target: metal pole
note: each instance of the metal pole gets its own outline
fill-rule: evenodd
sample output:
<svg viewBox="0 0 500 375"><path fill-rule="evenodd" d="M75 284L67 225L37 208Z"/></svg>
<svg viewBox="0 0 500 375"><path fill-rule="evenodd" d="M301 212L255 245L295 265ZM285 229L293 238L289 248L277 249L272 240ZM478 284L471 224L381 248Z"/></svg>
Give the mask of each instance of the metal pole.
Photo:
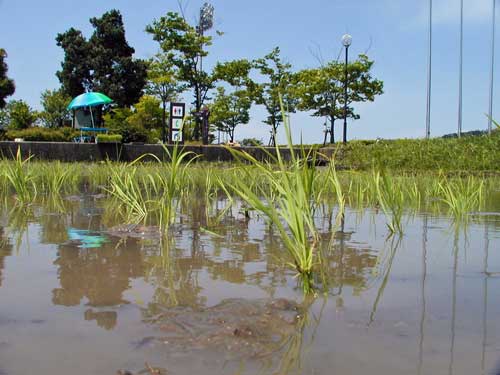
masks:
<svg viewBox="0 0 500 375"><path fill-rule="evenodd" d="M458 107L458 125L457 136L461 138L462 128L462 116L463 112L462 107L463 101L462 97L463 81L463 14L464 4L463 0L461 0L460 4L461 8L460 13L460 45L459 68L459 97L458 102L459 100Z"/></svg>
<svg viewBox="0 0 500 375"><path fill-rule="evenodd" d="M429 29L428 52L428 69L427 92L427 100L426 123L426 138L429 139L430 137L430 130L431 108L431 91L432 69L432 0L429 0Z"/></svg>
<svg viewBox="0 0 500 375"><path fill-rule="evenodd" d="M348 86L348 68L347 70L348 64L348 52L349 46L346 46L345 61L345 76L344 101L345 99L344 108L344 118L343 139L343 143L347 143L347 114Z"/></svg>
<svg viewBox="0 0 500 375"><path fill-rule="evenodd" d="M491 55L491 60L490 83L489 103L488 122L488 134L491 134L492 128L493 105L494 83L494 74L495 52L495 19L496 19L495 15L496 11L496 0L491 0L493 1L492 10L492 22Z"/></svg>

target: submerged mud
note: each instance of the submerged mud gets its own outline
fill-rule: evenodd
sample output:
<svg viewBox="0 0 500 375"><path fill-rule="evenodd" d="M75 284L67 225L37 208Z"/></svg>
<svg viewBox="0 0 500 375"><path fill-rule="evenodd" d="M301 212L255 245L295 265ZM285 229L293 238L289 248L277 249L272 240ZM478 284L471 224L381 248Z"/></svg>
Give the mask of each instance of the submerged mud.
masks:
<svg viewBox="0 0 500 375"><path fill-rule="evenodd" d="M159 226L148 226L136 224L122 224L120 225L114 226L108 229L106 232L109 235L120 238L128 238L149 239L158 238L162 235Z"/></svg>
<svg viewBox="0 0 500 375"><path fill-rule="evenodd" d="M153 337L147 337L133 345L137 348L147 346L156 346L167 352L173 353L199 351L207 350L220 352L227 358L252 358L268 356L280 350L286 343L288 338L296 332L300 321L303 316L304 308L293 301L284 299L264 300L250 300L238 298L224 300L215 306L198 310L187 307L176 307L166 310L146 320L158 330L159 334Z"/></svg>

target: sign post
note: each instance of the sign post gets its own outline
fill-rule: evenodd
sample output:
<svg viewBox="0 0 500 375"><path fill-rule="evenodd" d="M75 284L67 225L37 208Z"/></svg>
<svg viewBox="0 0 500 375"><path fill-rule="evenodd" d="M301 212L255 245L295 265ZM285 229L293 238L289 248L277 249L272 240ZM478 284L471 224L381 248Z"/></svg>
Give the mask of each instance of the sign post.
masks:
<svg viewBox="0 0 500 375"><path fill-rule="evenodd" d="M169 123L170 121L169 142L172 143L183 143L183 124L185 113L185 103L170 103L170 114Z"/></svg>

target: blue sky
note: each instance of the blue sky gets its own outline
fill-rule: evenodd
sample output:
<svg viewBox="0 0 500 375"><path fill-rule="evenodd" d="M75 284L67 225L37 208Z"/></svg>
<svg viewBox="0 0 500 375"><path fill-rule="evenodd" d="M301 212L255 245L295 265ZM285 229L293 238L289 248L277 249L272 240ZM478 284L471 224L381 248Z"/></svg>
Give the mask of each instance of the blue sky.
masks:
<svg viewBox="0 0 500 375"><path fill-rule="evenodd" d="M353 43L349 53L351 57L368 50L368 55L375 60L374 75L385 82L385 93L373 103L362 104L357 107L362 119L350 123L348 137L358 139L423 137L425 133L427 37L427 0L311 0L307 1L285 0L212 0L215 9L215 28L226 33L220 37L216 36L205 65L209 66L218 60L261 57L277 46L281 47L283 56L298 70L318 65L316 55L320 52L325 60L337 58L341 37L346 31L353 35ZM55 35L72 27L82 30L87 37L92 32L88 19L113 8L119 9L123 15L128 41L136 50L136 57L147 58L157 52L157 45L144 31L145 26L168 11L179 9L176 0L157 1L93 0L76 1L0 0L0 46L8 52L9 75L15 79L17 88L14 98L25 100L35 108L39 108L40 93L47 88L57 88L60 84L55 76L63 57L63 52L55 43ZM434 0L434 48L431 135L437 136L456 131L457 124L459 27L459 0ZM465 0L464 71L464 130L485 129L487 125L485 114L488 110L491 19L491 0ZM307 112L291 115L292 127L296 139L301 135L305 142L322 142L323 119L311 117ZM251 124L236 129L236 139L253 136L267 141L269 129L260 122L266 114L262 108L254 107ZM500 72L496 67L494 117L500 118ZM187 3L187 18L194 20L202 1L192 0ZM497 44L497 67L500 63ZM340 138L340 122L336 138Z"/></svg>

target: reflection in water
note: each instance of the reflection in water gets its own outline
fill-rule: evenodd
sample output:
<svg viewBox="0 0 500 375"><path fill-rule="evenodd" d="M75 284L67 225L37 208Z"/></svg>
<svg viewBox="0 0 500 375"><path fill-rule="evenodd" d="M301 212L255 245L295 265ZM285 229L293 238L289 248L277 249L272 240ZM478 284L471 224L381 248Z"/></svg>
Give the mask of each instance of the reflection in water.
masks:
<svg viewBox="0 0 500 375"><path fill-rule="evenodd" d="M5 231L4 227L0 227L0 287L2 286L3 276L3 271L5 267L5 261L6 257L11 256L13 251L13 249L11 244L9 240L5 235L4 231Z"/></svg>
<svg viewBox="0 0 500 375"><path fill-rule="evenodd" d="M448 372L451 375L453 374L454 354L456 329L455 331L456 323L456 312L457 290L457 282L458 260L459 248L458 244L459 240L459 232L456 228L455 233L453 249L453 267L452 290L452 303L451 326L451 333L450 356L450 360Z"/></svg>
<svg viewBox="0 0 500 375"><path fill-rule="evenodd" d="M92 231L84 229L68 228L67 233L68 239L73 242L76 242L78 247L85 249L99 248L105 243L109 240L103 235L97 232Z"/></svg>
<svg viewBox="0 0 500 375"><path fill-rule="evenodd" d="M100 248L81 248L78 243L70 243L59 246L57 257L54 263L58 268L60 287L53 290L52 300L55 305L75 306L80 304L85 297L86 305L96 308L105 308L114 307L128 302L123 300L122 293L130 288L130 279L144 276L144 267L141 250L136 241L129 240L125 246L118 246L112 243L104 243ZM86 310L85 320L96 320L99 325L108 329L115 326L117 318L115 312Z"/></svg>
<svg viewBox="0 0 500 375"><path fill-rule="evenodd" d="M390 275L393 263L397 250L401 243L401 236L391 237L389 256L388 261L382 264L381 267L385 269L383 273L384 275L372 307L370 314L368 325L371 325L375 319L376 312L386 287L390 278ZM382 258L382 254L378 256Z"/></svg>
<svg viewBox="0 0 500 375"><path fill-rule="evenodd" d="M427 235L428 217L426 214L423 218L422 241L422 270L421 293L421 315L419 327L420 338L419 339L419 345L418 366L417 370L419 375L422 373L423 361L424 339L425 318L426 314L426 302L425 287L427 275Z"/></svg>
<svg viewBox="0 0 500 375"><path fill-rule="evenodd" d="M488 280L490 276L488 269L489 246L489 242L488 223L485 224L484 243L484 249L483 288L483 305L482 328L482 347L481 364L481 368L482 374L486 373L485 363L486 359L487 333L488 311Z"/></svg>
<svg viewBox="0 0 500 375"><path fill-rule="evenodd" d="M451 306L451 322L444 319L443 308L449 318L449 300L435 297L444 291L428 273L429 259L433 259L432 270L448 277L450 260L433 256L432 247L443 248L444 239L438 226L428 225L433 216L423 215L418 238L409 230L404 243L411 251L400 252L401 238L393 238L383 244L383 236L377 235L375 226L380 218L375 214L354 224L341 218L337 233L325 233L322 245L325 277L317 282L327 286L330 300L324 299L325 317L316 316L321 300L301 303L306 308L290 323L288 310L266 314L265 304L271 299L292 301L300 299L300 291L294 290L293 272L284 265L284 250L273 228L256 217L249 221L235 209L213 211L202 205L186 207L181 224L172 227L167 238L131 238L119 240L104 229L97 203L84 201L67 203L65 212L47 213L35 205L23 211L16 210L7 228L0 227L0 287L5 277L5 259L12 254L16 236L24 233L28 222L33 222L29 239L51 245L36 253L19 254L27 257L34 254L57 270L58 280L44 272L44 284L52 294L52 302L59 306L82 306L77 309L54 309L55 321L62 326L72 319L85 320L114 333L105 337L123 352L123 345L137 341L144 343L116 356L135 356L129 363L141 365L149 354L180 356L197 345L207 344L204 350L212 350L213 339L251 356L243 358L241 374L254 373L255 366L259 366L264 374L302 373L311 366L311 373L329 373L330 358L323 360L322 350L329 350L341 340L344 350L355 353L351 373L362 373L357 362L368 361L375 355L382 356L373 375L398 373L390 364L390 355L405 357L399 373L461 373L466 354L467 360L479 352L457 355L462 343L454 332L460 325L459 305L458 268L462 271L461 238L456 232L451 255L453 264ZM490 238L486 223L484 237L484 278L478 282L482 297L467 296L483 303L481 331L470 335L482 334L481 370L485 375L488 366L486 349L494 334L488 331L488 309L494 301L488 306L488 283L492 281L488 263L495 254L489 254ZM165 348L162 343L148 346L152 329L155 334L171 337L179 345ZM401 318L408 306L398 300L400 296L413 297L413 288L417 288L418 308ZM119 309L120 305L127 304L128 295L138 295L145 300L140 309ZM188 355L188 361L213 361L212 353L201 359ZM237 319L242 310L256 313L246 320ZM36 307L31 301L22 301L26 312ZM239 373L232 368L214 372L212 368L207 373ZM74 318L57 320L58 314L76 314ZM224 330L225 316L230 316L231 330ZM224 358L229 351L222 347L215 358ZM312 358L320 357L319 364L307 362L310 352ZM25 265L16 264L9 277ZM367 329L365 323L368 313L370 323L378 321ZM417 363L406 359L413 354L417 356ZM367 295L371 296L369 307L365 303ZM386 249L378 253L372 249L382 247ZM405 273L403 285L400 276L403 269ZM189 372L189 364L179 369ZM28 273L33 264L27 259ZM33 229L40 228L39 238ZM413 266L418 258L421 266ZM255 352L261 353L262 357L251 355ZM470 272L468 265L462 272ZM472 258L478 254L466 254ZM449 224L443 220L439 225Z"/></svg>

